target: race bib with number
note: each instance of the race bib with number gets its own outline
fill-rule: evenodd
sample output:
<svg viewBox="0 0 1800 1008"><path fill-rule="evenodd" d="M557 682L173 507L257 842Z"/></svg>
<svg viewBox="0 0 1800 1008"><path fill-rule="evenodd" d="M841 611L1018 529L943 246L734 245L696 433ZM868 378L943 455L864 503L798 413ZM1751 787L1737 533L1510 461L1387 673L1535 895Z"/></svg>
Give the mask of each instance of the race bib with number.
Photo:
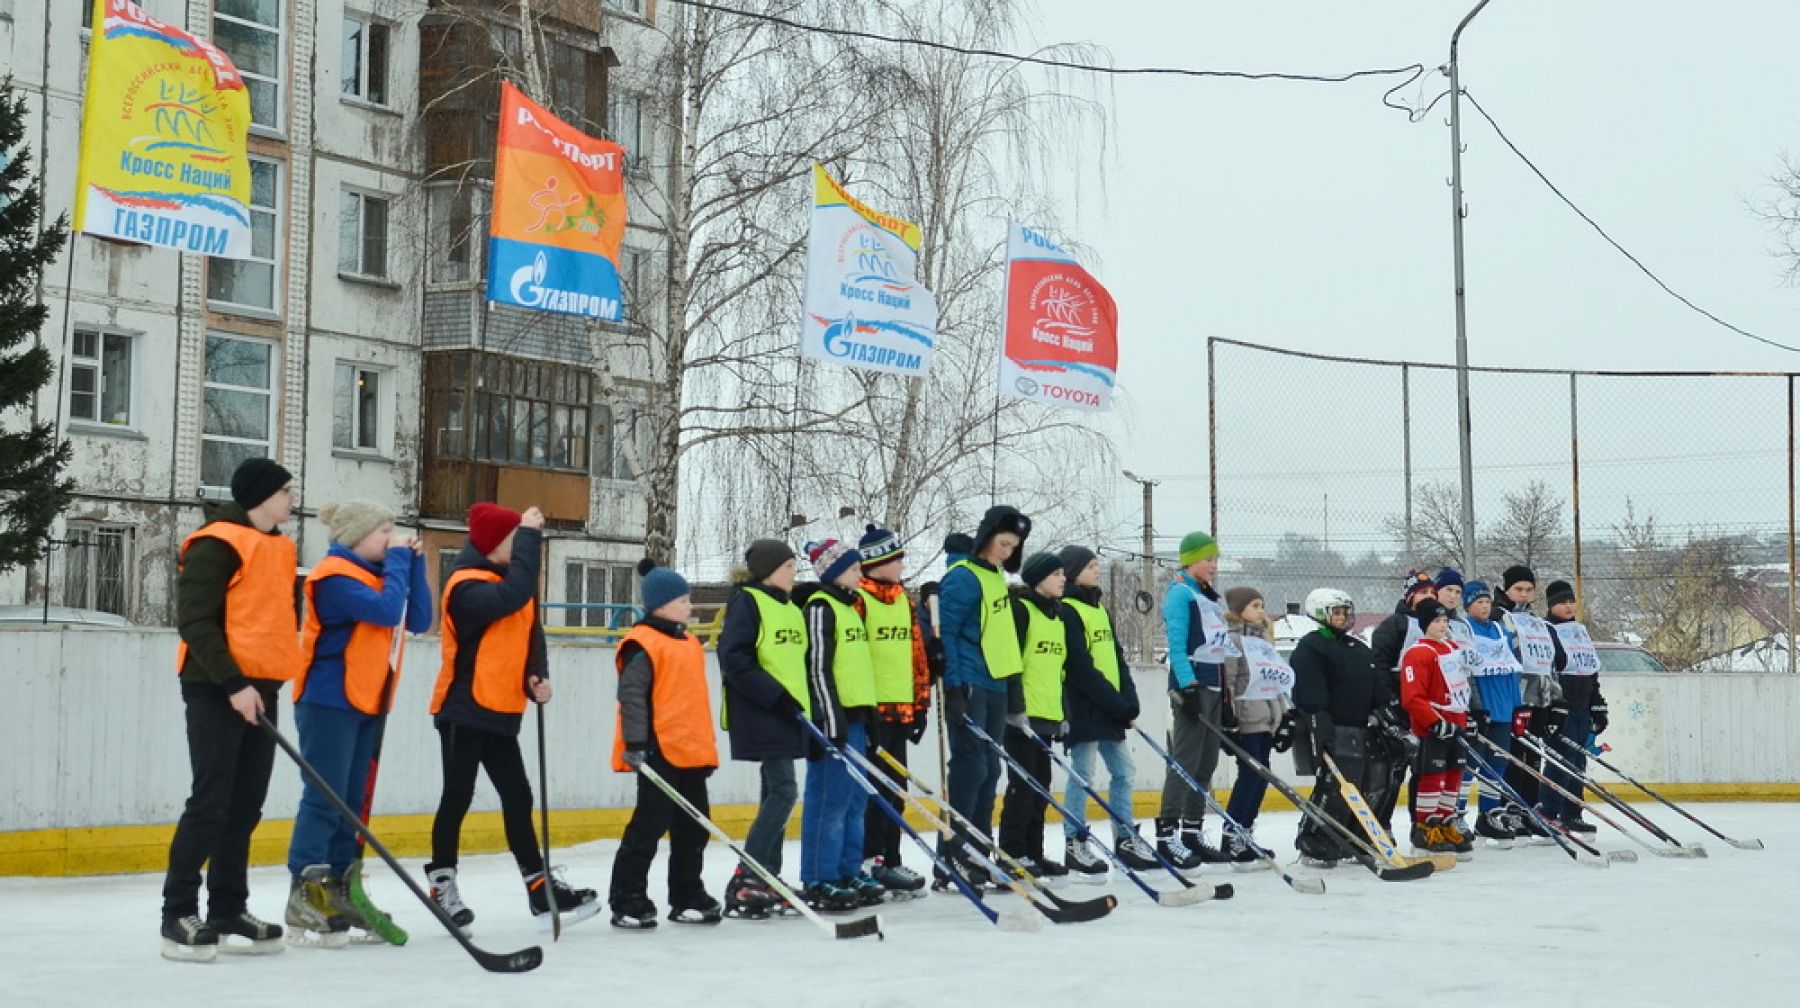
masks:
<svg viewBox="0 0 1800 1008"><path fill-rule="evenodd" d="M1476 676L1494 676L1519 674L1522 665L1509 646L1504 636L1498 639L1477 635L1473 649L1474 663L1472 674Z"/></svg>
<svg viewBox="0 0 1800 1008"><path fill-rule="evenodd" d="M1432 704L1436 709L1447 711L1468 711L1471 694L1471 682L1467 670L1466 658L1461 652L1467 649L1459 647L1449 653L1438 655L1437 659L1440 671L1445 681L1448 697L1448 703Z"/></svg>
<svg viewBox="0 0 1800 1008"><path fill-rule="evenodd" d="M1232 643L1223 610L1217 603L1201 595L1195 594L1195 600L1204 639L1193 651L1190 657L1193 662L1209 664L1223 664L1227 659L1241 656L1238 648Z"/></svg>
<svg viewBox="0 0 1800 1008"><path fill-rule="evenodd" d="M1248 700L1290 699L1296 676L1291 667L1283 660L1274 645L1265 639L1254 636L1243 636L1243 656L1249 668L1249 681L1244 691L1236 698Z"/></svg>
<svg viewBox="0 0 1800 1008"><path fill-rule="evenodd" d="M1554 629L1562 644L1567 657L1567 666L1563 674L1572 675L1597 675L1600 670L1600 663L1589 630L1580 622L1569 622L1556 625Z"/></svg>
<svg viewBox="0 0 1800 1008"><path fill-rule="evenodd" d="M1481 659L1476 647L1476 636L1465 618L1451 618L1449 622L1449 636L1452 642L1458 645L1458 651L1468 674L1478 674Z"/></svg>
<svg viewBox="0 0 1800 1008"><path fill-rule="evenodd" d="M1514 612L1509 615L1520 647L1521 673L1529 675L1551 675L1554 671L1555 644L1548 624L1534 615L1522 612Z"/></svg>

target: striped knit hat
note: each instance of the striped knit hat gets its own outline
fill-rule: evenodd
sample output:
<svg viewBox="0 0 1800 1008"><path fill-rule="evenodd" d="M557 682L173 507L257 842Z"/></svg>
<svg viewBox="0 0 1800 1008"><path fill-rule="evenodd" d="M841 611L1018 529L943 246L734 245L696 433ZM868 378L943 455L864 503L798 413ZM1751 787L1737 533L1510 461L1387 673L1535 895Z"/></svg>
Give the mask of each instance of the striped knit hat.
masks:
<svg viewBox="0 0 1800 1008"><path fill-rule="evenodd" d="M858 545L862 568L866 570L905 556L905 551L894 532L868 523Z"/></svg>

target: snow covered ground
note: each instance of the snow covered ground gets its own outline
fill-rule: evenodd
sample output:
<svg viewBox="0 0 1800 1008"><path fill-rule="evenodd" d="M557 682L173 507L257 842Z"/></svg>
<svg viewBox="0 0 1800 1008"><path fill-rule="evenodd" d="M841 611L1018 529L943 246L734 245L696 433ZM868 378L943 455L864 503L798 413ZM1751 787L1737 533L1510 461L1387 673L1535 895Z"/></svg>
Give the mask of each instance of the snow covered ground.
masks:
<svg viewBox="0 0 1800 1008"><path fill-rule="evenodd" d="M1199 877L1234 884L1237 898L1180 909L1158 908L1127 884L1112 884L1120 907L1102 921L1023 934L1001 933L953 893L882 908L887 940L830 941L800 918L621 933L596 916L551 945L535 931L509 857L483 856L464 860L461 888L479 917L474 940L493 951L544 941L547 961L531 975L501 976L482 973L379 864L370 883L377 897L414 935L406 948L290 949L278 956L222 958L214 965L169 964L157 956L158 875L0 881L0 1003L11 1005L169 1005L227 999L242 1004L304 1006L566 1004L665 1006L1141 1005L1175 996L1194 1004L1342 1006L1416 1004L1633 1006L1732 1003L1762 995L1784 1005L1800 960L1800 805L1695 805L1699 814L1730 835L1763 838L1767 851L1737 851L1654 806L1642 807L1683 841L1705 841L1711 858L1691 861L1649 857L1602 871L1573 866L1554 846L1478 851L1474 861L1419 883L1383 883L1357 867L1320 872L1329 890L1322 896L1297 895L1271 873L1210 868ZM605 892L616 842L601 841L557 853L574 883ZM277 920L287 886L283 868L252 870L253 911ZM1294 815L1268 815L1259 824L1259 834L1289 861ZM709 880L717 893L731 867L730 854L709 847ZM1104 890L1065 884L1064 895L1077 900ZM1600 833L1603 848L1627 849L1623 837ZM659 858L650 895L663 907ZM1001 912L1018 907L1015 896L990 898Z"/></svg>

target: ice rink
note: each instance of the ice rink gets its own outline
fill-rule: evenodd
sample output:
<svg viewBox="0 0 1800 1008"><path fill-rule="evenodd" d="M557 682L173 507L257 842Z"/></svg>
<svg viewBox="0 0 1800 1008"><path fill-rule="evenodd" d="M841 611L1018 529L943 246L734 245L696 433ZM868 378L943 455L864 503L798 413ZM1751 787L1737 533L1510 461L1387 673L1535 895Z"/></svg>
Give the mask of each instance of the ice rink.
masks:
<svg viewBox="0 0 1800 1008"><path fill-rule="evenodd" d="M1476 851L1475 860L1422 882L1384 883L1358 867L1293 871L1326 879L1321 897L1292 893L1274 873L1208 868L1196 877L1235 885L1236 898L1179 909L1158 908L1128 883L1058 887L1069 900L1114 891L1121 903L1105 920L1023 934L1000 932L952 892L881 908L886 940L831 941L800 917L697 928L667 923L648 933L615 932L602 912L552 944L535 930L509 857L469 857L462 865L463 896L478 915L473 940L494 952L544 942L546 963L530 975L489 975L475 965L379 863L372 869L372 892L414 936L404 948L294 949L269 957L222 957L212 965L175 964L158 957L159 875L0 879L0 1002L9 1005L292 1005L313 1008L372 1005L840 1006L1083 1005L1291 1005L1628 1006L1751 1003L1789 1005L1800 964L1800 806L1782 804L1696 805L1693 810L1730 836L1763 838L1766 851L1734 850L1656 805L1639 806L1684 842L1704 841L1710 858L1679 861L1648 856L1601 871L1573 865L1555 846ZM615 841L601 841L557 852L573 883L606 892ZM252 870L252 911L278 920L287 887L284 868ZM1257 833L1288 862L1295 815L1265 814ZM717 895L733 863L727 850L709 847L708 881ZM1602 849L1637 849L1602 826ZM666 911L658 858L650 896ZM1002 913L1019 907L1011 894L989 898ZM1157 889L1175 886L1165 872L1144 876ZM790 844L787 877L793 877L798 844Z"/></svg>

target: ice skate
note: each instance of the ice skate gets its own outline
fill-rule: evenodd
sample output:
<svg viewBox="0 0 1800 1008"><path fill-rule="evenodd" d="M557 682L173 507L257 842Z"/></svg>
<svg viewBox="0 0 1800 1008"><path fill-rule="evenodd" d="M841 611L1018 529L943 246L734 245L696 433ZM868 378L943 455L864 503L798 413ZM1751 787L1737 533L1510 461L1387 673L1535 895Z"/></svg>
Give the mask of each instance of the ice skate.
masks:
<svg viewBox="0 0 1800 1008"><path fill-rule="evenodd" d="M1180 838L1183 845L1199 857L1202 864L1216 864L1227 863L1231 860L1220 848L1207 844L1204 839L1202 820L1183 820L1180 825Z"/></svg>
<svg viewBox="0 0 1800 1008"><path fill-rule="evenodd" d="M533 916L541 930L552 929L554 920L559 917L563 928L579 923L595 915L603 908L594 889L571 889L560 875L562 868L556 867L547 872L540 872L527 875L524 880L528 893L528 900ZM555 899L556 915L551 912L551 897Z"/></svg>
<svg viewBox="0 0 1800 1008"><path fill-rule="evenodd" d="M1186 844L1187 835L1178 820L1168 819L1159 819L1155 821L1156 841L1156 853L1179 871L1197 869L1203 862L1201 854ZM1127 863L1137 870L1144 867L1127 859ZM1156 867L1153 858L1150 867Z"/></svg>
<svg viewBox="0 0 1800 1008"><path fill-rule="evenodd" d="M290 895L285 909L284 920L287 927L285 938L288 944L300 947L339 949L348 946L350 922L340 911L329 889L329 866L321 864L304 867L300 876L291 882Z"/></svg>
<svg viewBox="0 0 1800 1008"><path fill-rule="evenodd" d="M434 869L429 873L430 893L431 897L465 935L469 934L475 915L461 900L457 882L457 871L454 867Z"/></svg>
<svg viewBox="0 0 1800 1008"><path fill-rule="evenodd" d="M777 915L786 909L785 901L757 875L740 866L728 882L724 893L725 903L724 915L729 917L758 920Z"/></svg>
<svg viewBox="0 0 1800 1008"><path fill-rule="evenodd" d="M1447 819L1440 828L1442 837L1450 846L1458 861L1471 861L1474 848L1473 842L1469 838L1460 828L1457 819Z"/></svg>
<svg viewBox="0 0 1800 1008"><path fill-rule="evenodd" d="M1234 870L1250 871L1267 869L1273 856L1271 852L1254 841L1253 834L1228 832L1224 839L1223 853L1232 862Z"/></svg>
<svg viewBox="0 0 1800 1008"><path fill-rule="evenodd" d="M611 926L623 930L649 930L657 927L657 907L646 896L640 894L613 899L612 906ZM671 920L674 914L672 910Z"/></svg>
<svg viewBox="0 0 1800 1008"><path fill-rule="evenodd" d="M168 918L163 921L161 929L161 954L163 958L180 962L209 963L214 962L218 951L219 939L217 933L196 915L188 915L177 918Z"/></svg>
<svg viewBox="0 0 1800 1008"><path fill-rule="evenodd" d="M281 926L260 920L245 910L240 910L237 914L227 917L209 919L206 923L218 936L218 953L230 955L262 955L277 954L284 951L283 930ZM243 939L242 943L231 941L233 937Z"/></svg>
<svg viewBox="0 0 1800 1008"><path fill-rule="evenodd" d="M799 894L802 900L813 910L824 913L837 913L846 912L856 909L859 904L859 896L855 890L838 883L820 881L807 886Z"/></svg>
<svg viewBox="0 0 1800 1008"><path fill-rule="evenodd" d="M865 865L865 871L883 886L890 901L921 898L925 895L926 883L925 877L903 865L887 866L883 858L877 857Z"/></svg>
<svg viewBox="0 0 1800 1008"><path fill-rule="evenodd" d="M1500 849L1511 849L1517 839L1516 832L1510 828L1504 809L1495 808L1481 814L1477 819L1475 827L1475 834L1490 846Z"/></svg>
<svg viewBox="0 0 1800 1008"><path fill-rule="evenodd" d="M1108 867L1104 858L1095 851L1086 839L1075 837L1067 837L1065 848L1065 864L1069 877L1078 883L1097 885L1104 884L1108 874Z"/></svg>
<svg viewBox="0 0 1800 1008"><path fill-rule="evenodd" d="M692 925L716 925L723 920L723 908L719 901L703 891L683 902L672 906L667 916L671 922Z"/></svg>
<svg viewBox="0 0 1800 1008"><path fill-rule="evenodd" d="M1134 831L1116 838L1114 852L1123 863L1134 871L1143 871L1161 867L1154 850Z"/></svg>

